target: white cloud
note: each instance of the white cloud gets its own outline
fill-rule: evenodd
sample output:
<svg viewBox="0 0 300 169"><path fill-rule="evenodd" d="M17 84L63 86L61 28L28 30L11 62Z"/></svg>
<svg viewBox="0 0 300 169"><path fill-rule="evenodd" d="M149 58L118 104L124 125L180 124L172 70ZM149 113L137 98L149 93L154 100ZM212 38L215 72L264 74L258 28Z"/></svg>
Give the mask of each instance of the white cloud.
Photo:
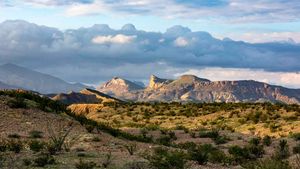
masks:
<svg viewBox="0 0 300 169"><path fill-rule="evenodd" d="M247 32L245 33L240 33L228 34L227 36L234 40L240 40L253 43L275 42L281 42L300 43L300 32ZM225 37L221 36L219 37L223 38Z"/></svg>
<svg viewBox="0 0 300 169"><path fill-rule="evenodd" d="M65 12L66 15L69 16L75 16L88 15L99 14L103 14L109 12L111 10L108 4L106 4L100 1L95 1L94 3L86 4L72 4Z"/></svg>
<svg viewBox="0 0 300 169"><path fill-rule="evenodd" d="M131 43L136 37L137 36L128 36L121 34L117 34L119 35L111 36L113 35L105 36L96 36L96 37L92 39L92 42L96 44L106 44L110 43L121 44Z"/></svg>
<svg viewBox="0 0 300 169"><path fill-rule="evenodd" d="M178 37L174 42L175 46L182 47L188 46L189 44L188 40L186 38L182 37Z"/></svg>
<svg viewBox="0 0 300 169"><path fill-rule="evenodd" d="M197 75L197 76L209 79L213 81L228 80L254 80L258 81L277 85L281 85L293 88L300 88L300 72L269 72L262 70L249 69L227 68L205 68L201 69L191 69L182 73L178 73L174 76L179 76L185 74L190 74Z"/></svg>

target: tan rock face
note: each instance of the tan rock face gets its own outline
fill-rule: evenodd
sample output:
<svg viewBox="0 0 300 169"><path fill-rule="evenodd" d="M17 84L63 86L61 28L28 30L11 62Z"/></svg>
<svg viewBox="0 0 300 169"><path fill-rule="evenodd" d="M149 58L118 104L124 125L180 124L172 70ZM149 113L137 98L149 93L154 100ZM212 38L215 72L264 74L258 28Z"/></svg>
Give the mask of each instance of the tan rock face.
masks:
<svg viewBox="0 0 300 169"><path fill-rule="evenodd" d="M153 75L151 75L149 85L145 90L138 88L136 91L133 87L129 89L129 82L111 80L100 87L100 91L105 93L125 100L138 101L177 101L184 102L188 101L201 102L260 102L264 101L275 102L281 102L291 104L300 104L300 89L290 89L278 86L275 86L260 82L250 80L234 81L216 81L214 82L191 75L184 75L175 80L161 79ZM123 86L126 86L124 90Z"/></svg>
<svg viewBox="0 0 300 169"><path fill-rule="evenodd" d="M159 78L153 75L150 76L150 77L148 89L153 90L155 90L163 86L164 85L168 84L172 82L172 80L164 79Z"/></svg>

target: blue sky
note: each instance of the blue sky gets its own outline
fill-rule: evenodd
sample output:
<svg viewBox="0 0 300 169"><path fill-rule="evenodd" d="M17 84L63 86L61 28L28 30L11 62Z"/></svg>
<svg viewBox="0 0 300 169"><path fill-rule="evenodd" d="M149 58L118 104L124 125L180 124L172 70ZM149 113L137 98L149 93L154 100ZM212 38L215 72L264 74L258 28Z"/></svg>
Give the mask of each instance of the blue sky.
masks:
<svg viewBox="0 0 300 169"><path fill-rule="evenodd" d="M114 75L146 82L149 74L156 74L168 78L174 78L184 73L190 73L215 80L253 79L300 89L300 55L300 0L294 0L188 0L51 0L0 0L0 40L5 43L0 44L1 54L0 63L12 62L58 76L69 81L78 81L86 83L95 84L108 79ZM122 26L128 23L133 24L137 30L121 30ZM105 30L94 24L107 24L112 30ZM64 65L56 64L57 58L71 62ZM224 37L228 37L237 42L223 41ZM142 73L133 72L134 68L146 71ZM4 22L8 20L23 20L27 22L17 21ZM103 68L98 68L95 62L103 66ZM118 50L124 53L119 53L113 50ZM174 29L173 25L180 25ZM88 73L91 77L84 77ZM103 50L108 53L102 54ZM101 74L103 70L107 71Z"/></svg>
<svg viewBox="0 0 300 169"><path fill-rule="evenodd" d="M240 0L167 0L165 1L135 0L38 0L2 0L0 8L0 21L4 21L10 19L22 19L31 22L63 29L73 28L86 27L99 23L109 25L113 28L118 28L127 23L133 23L138 29L150 31L164 31L168 28L174 25L181 25L186 26L195 31L206 31L219 37L233 36L235 39L243 40L242 34L250 32L255 33L296 32L300 30L299 10L300 2L296 0L285 1L281 0L256 0L252 1ZM166 9L157 10L162 5ZM282 39L287 39L286 35L282 35ZM161 5L155 5L159 2Z"/></svg>

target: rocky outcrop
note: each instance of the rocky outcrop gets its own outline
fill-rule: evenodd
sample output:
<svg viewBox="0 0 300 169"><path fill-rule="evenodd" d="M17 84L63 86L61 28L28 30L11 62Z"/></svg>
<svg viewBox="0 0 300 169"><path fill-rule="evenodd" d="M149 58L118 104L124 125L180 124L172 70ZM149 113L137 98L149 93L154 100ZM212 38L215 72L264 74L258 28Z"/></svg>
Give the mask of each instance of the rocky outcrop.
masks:
<svg viewBox="0 0 300 169"><path fill-rule="evenodd" d="M164 79L159 78L154 75L151 75L150 78L149 82L148 89L153 90L154 90L158 89L164 85L168 84L172 82L172 80Z"/></svg>
<svg viewBox="0 0 300 169"><path fill-rule="evenodd" d="M76 92L70 92L66 94L65 93L61 93L52 97L53 100L59 101L65 104L96 104L108 102L122 102L121 100L117 99L105 94L98 91L86 88L78 93Z"/></svg>
<svg viewBox="0 0 300 169"><path fill-rule="evenodd" d="M143 90L141 88L128 90L121 89L122 83L115 85L107 85L107 83L101 86L100 91L105 93L122 99L134 101L163 101L170 102L172 101L187 102L191 101L196 102L267 102L279 102L291 104L300 104L300 89L290 89L279 86L270 85L268 84L251 80L231 81L212 81L191 75L184 75L175 80L161 79L153 75L150 78L149 86Z"/></svg>

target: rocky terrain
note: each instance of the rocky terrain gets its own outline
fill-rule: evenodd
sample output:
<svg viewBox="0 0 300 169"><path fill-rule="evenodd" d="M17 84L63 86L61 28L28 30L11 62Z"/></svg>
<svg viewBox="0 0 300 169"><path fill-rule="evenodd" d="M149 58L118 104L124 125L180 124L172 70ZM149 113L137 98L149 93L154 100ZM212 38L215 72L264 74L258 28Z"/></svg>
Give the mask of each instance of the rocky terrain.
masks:
<svg viewBox="0 0 300 169"><path fill-rule="evenodd" d="M256 129L252 127L251 132L247 134L243 134L220 124L233 123L225 120L237 118L245 118L244 124L268 123L286 121L286 124L293 122L299 122L299 105L237 103L191 104L169 103L135 103L117 102L113 100L99 104L71 104L69 108L80 106L85 109L70 111L64 105L34 93L21 90L0 91L0 168L9 169L39 169L43 168L76 169L201 169L298 169L300 165L300 133L296 130L288 135L280 135L276 137L271 137L265 134L261 135L255 133ZM188 128L176 121L184 116L196 118L202 116L209 120L201 122L202 127ZM131 125L131 127L119 127L127 120L133 122L144 122L151 125ZM274 129L274 133L285 131L282 125ZM263 113L258 116L254 114L247 116L251 111L259 111ZM159 122L169 124L171 128L159 126ZM95 108L94 117L90 114L92 110L84 106ZM89 93L93 90L86 90L81 93ZM220 117L214 120L210 116ZM118 122L117 117L123 120ZM198 109L201 113L197 115ZM165 123L170 116L171 118Z"/></svg>
<svg viewBox="0 0 300 169"><path fill-rule="evenodd" d="M192 75L184 75L175 80L161 79L152 75L150 78L149 85L145 88L127 80L119 78L115 78L96 88L99 91L121 99L133 101L159 101L170 102L174 101L187 102L280 102L290 104L300 104L300 89L290 89L265 83L250 80L232 81L211 81L207 79L203 79Z"/></svg>
<svg viewBox="0 0 300 169"><path fill-rule="evenodd" d="M98 91L86 88L77 93L78 92L70 92L66 94L65 93L61 93L51 97L53 100L61 102L65 104L78 104L82 103L89 104L93 104L109 102L121 102L121 100L117 99L105 94Z"/></svg>

